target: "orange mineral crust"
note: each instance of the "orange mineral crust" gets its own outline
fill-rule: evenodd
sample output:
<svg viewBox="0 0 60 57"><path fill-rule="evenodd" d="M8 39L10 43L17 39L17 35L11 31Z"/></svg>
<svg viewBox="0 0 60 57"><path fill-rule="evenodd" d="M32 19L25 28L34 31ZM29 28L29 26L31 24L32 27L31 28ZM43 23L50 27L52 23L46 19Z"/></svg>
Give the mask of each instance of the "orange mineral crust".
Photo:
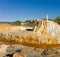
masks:
<svg viewBox="0 0 60 57"><path fill-rule="evenodd" d="M3 31L8 31L15 30L19 30L21 29L17 26L13 26L9 24L0 24L0 30Z"/></svg>
<svg viewBox="0 0 60 57"><path fill-rule="evenodd" d="M49 50L49 48L60 47L60 44L58 44L57 40L54 38L47 39L49 38L45 39L44 43L43 41L38 39L39 38L15 38L13 39L9 38L11 39L4 38L2 39L0 39L0 41L2 41L7 44L18 44L28 46L39 48L43 48L44 49L48 48Z"/></svg>

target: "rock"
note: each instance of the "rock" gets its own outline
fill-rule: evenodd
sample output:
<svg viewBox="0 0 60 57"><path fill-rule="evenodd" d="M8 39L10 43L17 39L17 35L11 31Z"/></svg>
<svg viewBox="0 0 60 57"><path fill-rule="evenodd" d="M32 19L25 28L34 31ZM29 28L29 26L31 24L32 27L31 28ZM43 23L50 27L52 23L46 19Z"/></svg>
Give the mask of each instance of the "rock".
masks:
<svg viewBox="0 0 60 57"><path fill-rule="evenodd" d="M6 51L9 45L7 45L2 42L0 42L0 57L3 57L6 53Z"/></svg>
<svg viewBox="0 0 60 57"><path fill-rule="evenodd" d="M22 49L18 50L15 51L17 52L21 52Z"/></svg>
<svg viewBox="0 0 60 57"><path fill-rule="evenodd" d="M6 57L13 57L13 54L6 54Z"/></svg>
<svg viewBox="0 0 60 57"><path fill-rule="evenodd" d="M27 55L19 53L15 53L14 52L13 57L27 57Z"/></svg>
<svg viewBox="0 0 60 57"><path fill-rule="evenodd" d="M47 55L48 54L48 50L44 50L41 54L42 55Z"/></svg>

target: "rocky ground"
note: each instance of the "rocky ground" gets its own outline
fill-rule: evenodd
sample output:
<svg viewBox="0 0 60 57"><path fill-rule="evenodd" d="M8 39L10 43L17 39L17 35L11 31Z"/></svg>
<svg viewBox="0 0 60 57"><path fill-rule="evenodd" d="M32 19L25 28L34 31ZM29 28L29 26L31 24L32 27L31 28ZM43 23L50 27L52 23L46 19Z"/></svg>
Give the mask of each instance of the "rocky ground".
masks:
<svg viewBox="0 0 60 57"><path fill-rule="evenodd" d="M3 44L1 45L0 46L0 57L60 57L60 48L56 48L46 49L42 49L31 47L20 45L14 44L16 45L7 45Z"/></svg>
<svg viewBox="0 0 60 57"><path fill-rule="evenodd" d="M15 29L13 29L13 31L11 30L11 31L7 30L7 27L8 27L8 29L10 29L10 27L8 27L9 25L7 26L5 25L2 27L2 25L0 25L1 28L0 28L0 41L3 41L3 42L0 42L0 57L60 57L60 47L59 48L56 48L56 47L55 48L50 48L50 49L34 48L36 46L37 47L37 46L41 46L40 43L43 43L43 44L60 44L60 26L56 26L55 23L49 23L49 24L47 28L50 28L47 31L49 32L49 34L47 34L47 36L46 36L46 31L44 29L42 30L43 27L45 28L46 27L45 25L45 22L44 23L42 23L42 27L40 28L40 25L38 26L39 29L37 29L35 31L37 31L38 33L35 33L35 32L30 32L30 31L14 31ZM50 32L51 32L51 35L55 35L56 37L54 37L53 38L50 36ZM43 31L42 35L40 35L41 32L40 31ZM34 47L31 47L33 43L34 44ZM21 44L25 44L26 46L22 45ZM36 45L36 43L39 44L39 45ZM54 24L51 26L51 24ZM20 45L17 45L17 44L20 44ZM51 47L51 46L48 46L48 47ZM28 43L29 45L26 44ZM7 30L6 32L5 30ZM9 43L9 45L7 45ZM13 43L15 43L14 45ZM30 46L30 47L27 47ZM5 28L6 27L6 29ZM56 29L56 28L58 28ZM49 32L49 31L51 31ZM24 42L24 41L26 41ZM5 42L3 43L3 42ZM10 43L12 43L10 44ZM16 44L16 43L18 43ZM39 35L38 35L39 34ZM6 42L7 42L7 43ZM5 44L6 43L6 44Z"/></svg>

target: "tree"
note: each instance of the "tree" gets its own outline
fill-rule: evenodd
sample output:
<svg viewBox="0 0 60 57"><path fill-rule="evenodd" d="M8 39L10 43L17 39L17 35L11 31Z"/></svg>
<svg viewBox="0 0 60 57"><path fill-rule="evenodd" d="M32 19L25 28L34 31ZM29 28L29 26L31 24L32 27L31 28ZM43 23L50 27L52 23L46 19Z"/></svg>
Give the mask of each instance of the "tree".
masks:
<svg viewBox="0 0 60 57"><path fill-rule="evenodd" d="M58 23L59 25L60 23L60 16L57 16L54 21Z"/></svg>
<svg viewBox="0 0 60 57"><path fill-rule="evenodd" d="M18 20L14 22L16 25L21 25L21 21Z"/></svg>

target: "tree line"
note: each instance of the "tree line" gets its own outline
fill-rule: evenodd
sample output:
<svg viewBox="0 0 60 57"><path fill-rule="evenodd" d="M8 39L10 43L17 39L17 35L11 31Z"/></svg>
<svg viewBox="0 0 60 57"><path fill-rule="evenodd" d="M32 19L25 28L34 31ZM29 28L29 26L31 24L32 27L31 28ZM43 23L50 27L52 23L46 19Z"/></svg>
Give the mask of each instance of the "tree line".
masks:
<svg viewBox="0 0 60 57"><path fill-rule="evenodd" d="M7 23L13 25L21 26L22 24L23 23L27 23L24 25L28 26L30 26L34 27L35 26L34 23L34 19L33 21L31 20L27 20L23 22L22 21L18 20L14 21L16 22L1 22L3 23ZM60 24L60 16L57 16L54 20L52 19L48 19L51 20L59 24ZM45 20L47 19L42 19Z"/></svg>
<svg viewBox="0 0 60 57"><path fill-rule="evenodd" d="M59 24L60 24L60 16L57 16L54 20L50 19L48 20L51 20ZM31 20L27 20L23 22L28 22L28 24L26 25L30 26L34 26L34 20L32 23ZM11 24L20 25L21 25L22 21L18 20L14 22Z"/></svg>
<svg viewBox="0 0 60 57"><path fill-rule="evenodd" d="M58 16L53 20L56 22L59 24L60 24L60 16Z"/></svg>

